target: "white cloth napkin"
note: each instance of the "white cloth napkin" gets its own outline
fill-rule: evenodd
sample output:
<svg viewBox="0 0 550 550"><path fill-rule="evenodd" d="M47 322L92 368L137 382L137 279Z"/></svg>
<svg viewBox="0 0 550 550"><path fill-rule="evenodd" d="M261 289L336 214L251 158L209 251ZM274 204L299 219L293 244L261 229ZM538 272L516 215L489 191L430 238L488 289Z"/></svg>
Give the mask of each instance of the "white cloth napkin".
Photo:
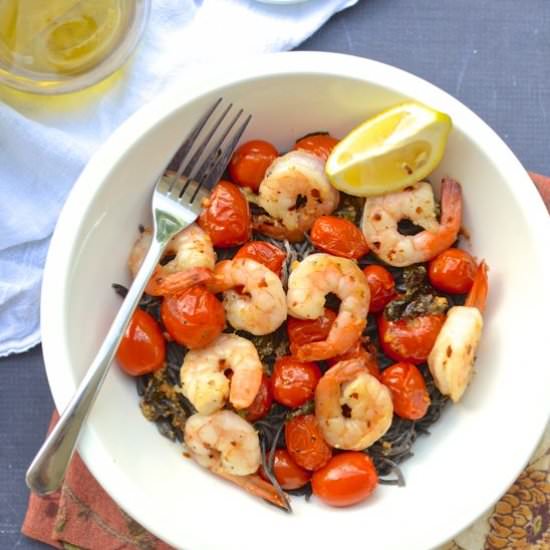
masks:
<svg viewBox="0 0 550 550"><path fill-rule="evenodd" d="M0 258L0 356L23 351L40 342L39 301L41 278L49 241L65 198L91 154L128 116L176 80L183 78L190 65L225 59L236 64L243 56L291 49L307 38L336 12L354 4L358 0L315 0L293 5L268 5L249 0L153 0L151 18L142 41L135 54L121 73L94 93L86 92L57 97L32 97L5 89L0 90Z"/></svg>

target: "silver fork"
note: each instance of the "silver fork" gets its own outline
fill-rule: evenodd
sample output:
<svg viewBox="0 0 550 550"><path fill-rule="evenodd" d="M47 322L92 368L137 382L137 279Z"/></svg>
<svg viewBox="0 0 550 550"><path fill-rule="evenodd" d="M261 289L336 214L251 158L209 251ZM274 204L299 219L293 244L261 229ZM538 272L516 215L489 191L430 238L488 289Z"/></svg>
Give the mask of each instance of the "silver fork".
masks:
<svg viewBox="0 0 550 550"><path fill-rule="evenodd" d="M83 424L92 406L126 329L147 284L168 242L174 235L194 222L201 212L201 204L211 188L220 178L243 132L251 119L250 114L237 126L244 112L241 108L226 124L224 121L232 108L231 104L224 108L212 125L208 123L222 102L220 97L201 118L174 156L157 181L153 192L152 207L154 226L154 237L149 250L98 352L80 385L54 428L40 449L26 473L26 482L30 489L40 495L48 494L60 488ZM168 169L176 170L174 174L165 175Z"/></svg>

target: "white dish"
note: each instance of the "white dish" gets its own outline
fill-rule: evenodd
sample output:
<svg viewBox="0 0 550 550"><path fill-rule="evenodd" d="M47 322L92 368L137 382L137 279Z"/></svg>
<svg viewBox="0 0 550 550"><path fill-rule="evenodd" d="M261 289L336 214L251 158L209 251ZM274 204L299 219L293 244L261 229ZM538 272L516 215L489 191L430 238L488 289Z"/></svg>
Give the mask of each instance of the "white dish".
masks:
<svg viewBox="0 0 550 550"><path fill-rule="evenodd" d="M407 483L406 488L382 487L363 505L341 510L293 499L294 515L287 515L216 478L181 456L181 448L162 438L140 413L134 382L114 367L108 376L79 444L79 452L95 477L122 508L144 526L177 548L199 549L280 550L281 540L292 541L292 547L344 548L427 549L442 543L470 524L502 494L515 479L533 451L547 421L550 369L543 368L550 301L549 217L527 174L509 149L486 124L456 100L434 86L408 73L373 61L335 54L294 52L257 58L235 70L211 76L194 86L171 91L132 116L98 151L78 180L61 214L48 255L42 298L42 334L47 373L57 408L63 410L98 346L120 302L110 287L112 282L127 283L126 258L136 234L137 224L148 221L151 184L195 119L220 94L255 114L245 138L267 138L284 150L296 137L315 130L329 130L339 137L367 117L407 96L449 113L454 123L446 154L433 180L447 173L463 183L465 198L465 224L471 233L473 252L490 263L490 294L486 316L486 329L479 351L476 375L462 403L447 409L430 437L418 439L414 457L403 465Z"/></svg>
<svg viewBox="0 0 550 550"><path fill-rule="evenodd" d="M284 5L299 4L307 2L312 0L256 0L257 2L265 4L280 5Z"/></svg>

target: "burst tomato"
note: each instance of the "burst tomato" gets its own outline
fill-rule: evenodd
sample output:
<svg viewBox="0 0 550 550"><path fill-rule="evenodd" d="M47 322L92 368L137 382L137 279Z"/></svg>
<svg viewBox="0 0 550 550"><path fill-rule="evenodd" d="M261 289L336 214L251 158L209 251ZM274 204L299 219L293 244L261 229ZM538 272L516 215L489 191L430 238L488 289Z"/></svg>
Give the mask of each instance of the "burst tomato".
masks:
<svg viewBox="0 0 550 550"><path fill-rule="evenodd" d="M370 291L370 298L369 313L375 313L380 312L396 295L394 279L388 270L381 266L377 265L368 265L363 271L367 279Z"/></svg>
<svg viewBox="0 0 550 550"><path fill-rule="evenodd" d="M288 452L294 461L301 467L311 471L317 470L325 465L330 459L332 455L331 449L323 438L314 415L304 415L289 419L285 425L285 439Z"/></svg>
<svg viewBox="0 0 550 550"><path fill-rule="evenodd" d="M277 449L274 454L273 473L282 489L289 490L297 489L305 485L311 479L311 473L298 465L294 461L286 449ZM260 474L264 479L269 480L261 467Z"/></svg>
<svg viewBox="0 0 550 550"><path fill-rule="evenodd" d="M116 355L120 367L129 375L136 376L153 372L159 369L163 366L165 358L165 341L160 328L156 320L150 314L138 308L134 313L126 331L122 339Z"/></svg>
<svg viewBox="0 0 550 550"><path fill-rule="evenodd" d="M282 266L286 258L286 253L276 246L270 243L262 241L250 241L242 246L234 257L235 259L240 258L247 258L252 259L264 265L280 277Z"/></svg>
<svg viewBox="0 0 550 550"><path fill-rule="evenodd" d="M262 376L261 384L254 400L250 406L244 410L244 418L250 422L254 422L265 416L270 410L272 402L271 379L264 373Z"/></svg>
<svg viewBox="0 0 550 550"><path fill-rule="evenodd" d="M315 363L299 361L292 356L285 356L277 359L274 366L272 376L272 388L273 398L278 402L288 407L293 408L300 406L313 397L316 386L322 375L321 371Z"/></svg>
<svg viewBox="0 0 550 550"><path fill-rule="evenodd" d="M449 248L430 261L428 272L430 282L435 288L444 292L461 294L466 293L471 289L476 271L476 263L473 257L467 252L463 250L455 248Z"/></svg>
<svg viewBox="0 0 550 550"><path fill-rule="evenodd" d="M352 359L360 359L364 365L369 371L369 373L377 378L380 378L380 370L374 352L372 353L367 350L362 343L361 340L357 340L357 342L348 350L343 354L327 360L330 367L341 361Z"/></svg>
<svg viewBox="0 0 550 550"><path fill-rule="evenodd" d="M191 349L203 348L213 342L223 330L225 322L225 316L223 306L214 294L199 286L195 286L181 292L166 296L161 304L161 318L170 336L177 342Z"/></svg>
<svg viewBox="0 0 550 550"><path fill-rule="evenodd" d="M369 248L363 235L359 228L349 221L345 219L332 216L321 216L315 220L312 227L310 236L311 240L315 247L327 253L334 255L351 259L358 259L368 253Z"/></svg>
<svg viewBox="0 0 550 550"><path fill-rule="evenodd" d="M251 140L239 146L234 153L230 161L228 169L231 180L238 185L248 187L254 191L257 191L268 167L277 158L278 153L274 146L268 142L261 140Z"/></svg>
<svg viewBox="0 0 550 550"><path fill-rule="evenodd" d="M424 315L411 319L402 319L395 321L388 321L382 313L378 320L379 339L383 352L389 357L397 361L402 361L420 364L426 360L435 342L437 336L445 320L445 315L440 314L434 315Z"/></svg>
<svg viewBox="0 0 550 550"><path fill-rule="evenodd" d="M294 356L297 351L302 345L314 342L323 341L327 339L329 333L333 323L337 315L332 309L325 308L323 315L315 320L303 320L294 318L289 316L287 320L287 329L291 352Z"/></svg>
<svg viewBox="0 0 550 550"><path fill-rule="evenodd" d="M251 231L251 220L248 202L237 186L227 181L221 180L213 189L205 204L205 207L199 218L199 224L209 235L214 245L220 247L228 247L243 244L250 239Z"/></svg>
<svg viewBox="0 0 550 550"><path fill-rule="evenodd" d="M418 368L411 363L402 362L392 365L384 370L381 376L381 381L390 389L395 413L402 418L413 420L417 420L425 416L430 404L430 399L423 376Z"/></svg>
<svg viewBox="0 0 550 550"><path fill-rule="evenodd" d="M326 162L332 150L338 142L339 140L331 136L327 133L322 132L314 134L311 134L300 139L296 142L293 148L295 150L305 150L314 154Z"/></svg>
<svg viewBox="0 0 550 550"><path fill-rule="evenodd" d="M374 491L378 484L378 476L374 465L369 456L361 452L345 452L335 456L322 468L313 473L312 480L312 493L328 505L340 507L349 506L363 501Z"/></svg>

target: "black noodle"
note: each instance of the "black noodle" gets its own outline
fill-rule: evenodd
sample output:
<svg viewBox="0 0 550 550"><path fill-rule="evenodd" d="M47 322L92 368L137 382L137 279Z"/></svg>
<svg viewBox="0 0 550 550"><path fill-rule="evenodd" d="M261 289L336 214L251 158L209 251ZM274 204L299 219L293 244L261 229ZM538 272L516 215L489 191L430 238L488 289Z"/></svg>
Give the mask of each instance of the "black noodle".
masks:
<svg viewBox="0 0 550 550"><path fill-rule="evenodd" d="M286 506L284 509L288 512L293 512L290 503L286 494L281 487L273 472L273 461L269 462L267 451L267 447L265 439L261 433L259 433L260 448L261 454L261 465L265 474ZM269 500L268 503L273 504Z"/></svg>
<svg viewBox="0 0 550 550"><path fill-rule="evenodd" d="M137 306L153 316L156 320L160 322L160 311L161 297L154 297L144 293ZM112 287L118 295L124 298L126 297L128 290L124 285L113 283Z"/></svg>
<svg viewBox="0 0 550 550"><path fill-rule="evenodd" d="M182 441L186 419L197 411L179 390L180 370L187 348L172 342L167 342L165 367L153 374L136 377L136 387L140 400L140 406L145 417L156 423L160 433L172 441ZM448 401L436 388L426 365L420 365L420 369L426 382L431 401L427 414L419 421L406 420L395 416L388 432L365 452L372 457L382 484L403 486L406 482L399 466L413 455L413 447L418 435L429 435L429 429L439 418ZM359 261L360 268L372 264L383 265L393 275L400 298L387 308L385 314L396 319L426 313L443 312L450 306L464 304L465 296L450 295L436 291L430 285L426 275L426 265L422 264L406 269L388 266L370 253ZM275 402L267 416L253 423L259 435L263 470L286 503L288 500L273 475L274 450L285 447L284 428L287 419L294 416L313 413L313 402L310 401L300 408L292 410ZM243 331L235 331L228 326L225 332L234 332L254 343L267 373L271 374L274 362L278 357L288 354L288 343L285 323L275 333L265 336L256 336ZM282 278L285 289L292 263L302 260L316 250L308 237L301 243L288 243L256 233L252 238L268 242L286 251L286 258L282 272ZM341 193L340 205L333 214L359 224L364 200ZM383 354L379 345L375 316L369 315L364 335L375 347L379 366L382 371L395 362ZM161 299L144 294L138 306L150 314L162 325L160 314ZM232 259L239 247L216 249L218 260ZM303 496L308 500L312 493L311 482L298 489L285 492L291 495ZM415 234L419 228L405 221L398 227L403 234ZM327 298L327 307L339 308L339 299L330 294ZM125 298L127 288L118 284L112 284L116 293ZM255 213L258 207L251 205ZM327 366L320 362L322 369Z"/></svg>

